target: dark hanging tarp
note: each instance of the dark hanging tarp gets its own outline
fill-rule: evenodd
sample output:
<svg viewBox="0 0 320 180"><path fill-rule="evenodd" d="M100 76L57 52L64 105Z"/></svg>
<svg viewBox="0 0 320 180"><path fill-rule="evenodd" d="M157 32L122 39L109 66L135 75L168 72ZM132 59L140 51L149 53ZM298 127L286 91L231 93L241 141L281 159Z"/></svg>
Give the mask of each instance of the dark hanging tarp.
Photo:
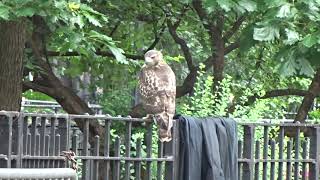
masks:
<svg viewBox="0 0 320 180"><path fill-rule="evenodd" d="M238 178L237 148L237 124L233 119L227 118L211 117L213 118L197 118L185 116L178 116L180 136L179 169L179 176L180 180L237 180Z"/></svg>

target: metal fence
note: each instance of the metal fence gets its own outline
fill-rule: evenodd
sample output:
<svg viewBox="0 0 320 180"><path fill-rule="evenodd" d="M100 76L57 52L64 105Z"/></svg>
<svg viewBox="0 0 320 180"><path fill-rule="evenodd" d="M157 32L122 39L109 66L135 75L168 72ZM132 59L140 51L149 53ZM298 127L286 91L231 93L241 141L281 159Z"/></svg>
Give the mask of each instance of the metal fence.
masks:
<svg viewBox="0 0 320 180"><path fill-rule="evenodd" d="M2 135L8 134L7 138L0 140L5 141L2 146L7 148L5 155L0 155L0 163L5 163L7 168L58 168L73 167L75 164L67 158L63 156L63 152L68 153L70 150L75 153L74 157L68 158L71 160L76 159L80 179L87 180L103 179L102 177L113 180L124 179L159 179L174 180L176 175L174 168L177 167L175 159L175 148L177 144L177 140L176 133L173 133L173 141L166 143L154 143L159 138L154 138L153 134L153 123L149 120L125 117L111 117L99 115L91 115L41 114L8 112L0 112L0 121L8 126L0 128L8 129L8 133L2 132ZM104 133L104 137L95 136L93 139L89 126L89 122L97 119L101 123ZM83 132L73 126L75 120L82 121L83 127ZM142 128L143 133L138 133L139 137L133 137L135 129L133 126ZM119 132L115 132L111 129L120 129ZM176 125L174 122L174 132L176 132Z"/></svg>
<svg viewBox="0 0 320 180"><path fill-rule="evenodd" d="M270 180L296 180L300 179L305 180L319 180L320 146L320 128L318 124L277 123L239 123L244 128L239 130L239 135L241 140L238 143L239 167L238 165L239 180L259 180L257 179ZM302 131L307 132L308 136L302 135ZM291 134L291 138L284 135L286 134Z"/></svg>
<svg viewBox="0 0 320 180"><path fill-rule="evenodd" d="M88 180L102 179L106 180L131 179L158 179L172 180L177 178L178 172L179 144L178 123L174 122L173 135L173 141L166 143L157 142L157 138L153 131L153 123L147 120L127 117L112 117L97 115L35 114L29 113L7 112L0 111L0 135L2 146L0 146L0 167L4 162L6 167L21 168L57 168L74 167L73 157L77 163L79 179ZM268 179L287 180L291 179L314 180L319 179L320 147L320 126L316 124L294 124L289 122L275 123L265 122L263 123L239 123L238 134L239 138L238 149L238 168L239 180L249 180ZM96 136L92 137L92 131L89 127L89 122L97 119L103 128L103 137ZM74 125L75 120L83 122L83 132ZM76 155L68 158L64 157L62 152L68 153L71 149ZM289 138L284 135L290 130L296 136ZM307 129L309 133L307 138L301 132Z"/></svg>
<svg viewBox="0 0 320 180"><path fill-rule="evenodd" d="M64 112L62 107L61 106L58 102L52 101L34 100L22 99L21 106L21 110L25 112L29 112L46 113L55 113ZM96 114L102 114L102 106L97 104L92 104L88 103L88 107Z"/></svg>

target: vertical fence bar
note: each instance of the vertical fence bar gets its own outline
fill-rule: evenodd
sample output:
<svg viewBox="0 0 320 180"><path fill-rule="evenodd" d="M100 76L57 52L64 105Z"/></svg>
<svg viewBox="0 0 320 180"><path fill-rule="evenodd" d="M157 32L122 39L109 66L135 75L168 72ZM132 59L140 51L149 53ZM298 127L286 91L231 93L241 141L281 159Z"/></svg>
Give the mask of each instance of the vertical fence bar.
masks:
<svg viewBox="0 0 320 180"><path fill-rule="evenodd" d="M311 129L312 133L311 137L310 138L310 147L309 156L310 158L315 160L315 162L310 164L309 167L310 176L309 179L312 180L318 180L319 178L319 168L320 158L319 160L320 152L320 127L315 127Z"/></svg>
<svg viewBox="0 0 320 180"><path fill-rule="evenodd" d="M104 155L105 157L109 157L110 141L110 128L111 124L110 120L105 120L105 133L104 150ZM106 164L106 170L105 168L106 173L105 174L105 179L103 180L109 180L110 165L110 161L107 160L105 164Z"/></svg>
<svg viewBox="0 0 320 180"><path fill-rule="evenodd" d="M296 127L295 145L295 160L299 160L300 148L300 127ZM299 178L299 162L295 162L294 165L294 180L298 180Z"/></svg>
<svg viewBox="0 0 320 180"><path fill-rule="evenodd" d="M26 155L28 151L28 118L26 115L23 120L23 142L24 140L23 144L24 142L23 150L23 154Z"/></svg>
<svg viewBox="0 0 320 180"><path fill-rule="evenodd" d="M275 162L271 161L270 170L270 180L274 180L275 178ZM270 142L271 151L271 155L269 156L271 156L271 160L274 160L275 158L275 142L276 141L272 140Z"/></svg>
<svg viewBox="0 0 320 180"><path fill-rule="evenodd" d="M113 180L120 180L120 160L115 160L114 163L114 168L113 166L114 170L113 175ZM116 137L115 142L115 157L120 157L120 141L119 137Z"/></svg>
<svg viewBox="0 0 320 180"><path fill-rule="evenodd" d="M255 127L251 125L246 125L242 128L244 128L244 138L243 143L244 141L243 154L243 158L247 159L250 161L248 162L243 164L243 168L242 177L243 180L253 180L254 172L254 143L255 131Z"/></svg>
<svg viewBox="0 0 320 180"><path fill-rule="evenodd" d="M167 157L173 157L174 159L174 161L166 161L165 164L166 164L164 180L172 180L177 179L178 176L177 171L178 170L177 166L178 160L178 156L174 153L177 151L179 151L178 142L178 135L179 137L178 129L178 125L177 121L173 121L173 126L171 131L172 135L172 139L171 141L164 144L164 156Z"/></svg>
<svg viewBox="0 0 320 180"><path fill-rule="evenodd" d="M28 141L28 147L27 150L28 148L28 153L26 154L31 155L31 135L29 132L27 136L28 138L27 137ZM31 160L27 160L27 167L30 168L31 168Z"/></svg>
<svg viewBox="0 0 320 180"><path fill-rule="evenodd" d="M239 159L242 158L242 141L238 141L238 157ZM242 163L238 163L238 180L241 180L241 171Z"/></svg>
<svg viewBox="0 0 320 180"><path fill-rule="evenodd" d="M291 160L290 162L291 158L292 144L292 139L290 139L287 143L287 161L288 159L287 165L287 169L286 178L287 180L291 179Z"/></svg>
<svg viewBox="0 0 320 180"><path fill-rule="evenodd" d="M36 129L37 131L36 127L37 121L37 117L32 117L31 131L31 135L32 141L30 142L34 145L31 146L31 155L34 156L35 154L36 148L35 150L36 145L35 147L36 141L36 131L37 133Z"/></svg>
<svg viewBox="0 0 320 180"><path fill-rule="evenodd" d="M88 119L84 119L84 123L83 138L83 148L82 155L84 156L88 156L89 154L88 150L89 142L89 121ZM88 180L90 179L89 174L89 170L88 165L89 161L87 160L83 160L82 173L82 179L84 180Z"/></svg>
<svg viewBox="0 0 320 180"><path fill-rule="evenodd" d="M135 164L135 180L141 180L141 161L139 160L140 161L136 161ZM141 158L141 140L140 137L137 141L136 148L136 156L137 158Z"/></svg>
<svg viewBox="0 0 320 180"><path fill-rule="evenodd" d="M147 123L147 132L146 137L147 135L146 140L146 148L147 158L150 158L151 157L152 143L152 125L154 124L150 123ZM152 162L148 161L146 163L146 180L151 180L151 163Z"/></svg>
<svg viewBox="0 0 320 180"><path fill-rule="evenodd" d="M78 140L77 142L78 137L77 134L74 134L72 137L72 150L77 156L78 154Z"/></svg>
<svg viewBox="0 0 320 180"><path fill-rule="evenodd" d="M301 144L302 144L302 159L307 159L307 143L304 139ZM308 163L303 162L302 165L302 180L306 180L306 164Z"/></svg>
<svg viewBox="0 0 320 180"><path fill-rule="evenodd" d="M264 137L263 148L263 159L266 160L267 160L268 156L268 145L269 141L268 130L268 126L264 126L264 132L263 139ZM268 164L265 160L265 162L263 162L263 180L267 180L267 174Z"/></svg>
<svg viewBox="0 0 320 180"><path fill-rule="evenodd" d="M53 156L56 154L55 146L57 146L56 141L56 123L57 119L56 117L52 117L50 122L50 145L51 143L50 148L50 155ZM52 168L56 167L55 166L55 160L50 160L52 161L49 161Z"/></svg>
<svg viewBox="0 0 320 180"><path fill-rule="evenodd" d="M13 118L11 115L8 117L9 131L8 149L8 153L7 158L8 156L7 163L7 168L11 168L11 164L12 156L11 158L12 152L12 143L13 137L12 139L13 129Z"/></svg>
<svg viewBox="0 0 320 180"><path fill-rule="evenodd" d="M70 119L62 118L58 118L58 133L59 133L61 137L60 141L61 140L60 144L61 150L61 151L65 151L68 150L69 144L69 125Z"/></svg>
<svg viewBox="0 0 320 180"><path fill-rule="evenodd" d="M76 133L74 133L72 137L72 150L75 154L77 157L78 153L78 137ZM73 163L72 163L70 164L71 168L75 168L74 169L78 167L73 167Z"/></svg>
<svg viewBox="0 0 320 180"><path fill-rule="evenodd" d="M126 128L125 145L125 157L130 157L130 151L131 145L130 147L131 136L131 132L132 122L128 121L130 122L126 122ZM125 174L124 178L125 180L129 180L130 176L130 161L125 161Z"/></svg>
<svg viewBox="0 0 320 180"><path fill-rule="evenodd" d="M159 161L157 163L157 180L162 180L162 163L163 162ZM158 143L158 158L162 158L163 156L163 144L160 140Z"/></svg>
<svg viewBox="0 0 320 180"><path fill-rule="evenodd" d="M60 143L61 145L60 141L61 143L61 138L60 134L56 134L56 141L55 139L56 143L55 149L56 147L55 152L56 152L55 156L60 156L60 150L61 152ZM60 160L57 160L56 163L55 162L57 168L61 167L60 166Z"/></svg>
<svg viewBox="0 0 320 180"><path fill-rule="evenodd" d="M23 148L24 148L23 145L24 145L23 138L23 128L24 118L24 114L21 112L19 115L17 121L18 119L18 128L17 145L17 168L22 168L22 164Z"/></svg>
<svg viewBox="0 0 320 180"><path fill-rule="evenodd" d="M94 180L98 180L99 176L99 162L98 160L94 160L94 165L93 169L94 173L93 174L93 178ZM94 152L94 156L99 156L99 155L100 139L98 135L96 136L95 137L95 145Z"/></svg>
<svg viewBox="0 0 320 180"><path fill-rule="evenodd" d="M50 136L47 134L45 137L46 146L45 147L45 154L43 155L48 156L49 156L50 152ZM50 161L48 160L47 159L45 165L44 163L44 168L50 167Z"/></svg>
<svg viewBox="0 0 320 180"><path fill-rule="evenodd" d="M242 158L242 149L243 145L241 140L239 140L238 143L238 158ZM241 171L242 163L238 163L238 180L241 180Z"/></svg>
<svg viewBox="0 0 320 180"><path fill-rule="evenodd" d="M55 130L56 118L54 117L51 118L50 127L50 141L51 139L50 144L52 145L50 149L50 155L53 155L51 156L55 155L55 149L54 147L56 146L55 139L56 134Z"/></svg>
<svg viewBox="0 0 320 180"><path fill-rule="evenodd" d="M261 141L257 140L255 146L255 159L259 160L260 158L260 142ZM254 180L259 180L259 172L260 174L259 168L260 170L259 166L260 164L261 163L257 162L255 164L255 171Z"/></svg>
<svg viewBox="0 0 320 180"><path fill-rule="evenodd" d="M41 117L41 122L40 135L41 139L40 140L40 146L41 150L40 153L41 151L40 155L44 155L45 153L45 143L46 145L45 141L46 127L46 117Z"/></svg>
<svg viewBox="0 0 320 180"><path fill-rule="evenodd" d="M36 151L35 155L38 156L40 156L41 149L40 148L40 134L37 133L36 136ZM42 160L38 159L36 160L35 161L35 167L38 168L39 168L40 164L40 161Z"/></svg>
<svg viewBox="0 0 320 180"><path fill-rule="evenodd" d="M280 160L282 160L283 158L283 148L284 150L283 146L284 142L283 144L284 138L284 127L282 126L280 126L279 135L278 134L279 144L279 156L278 156ZM280 161L279 161L278 166L279 164L278 169L278 180L282 180L283 178L283 163L284 162Z"/></svg>
<svg viewBox="0 0 320 180"><path fill-rule="evenodd" d="M44 156L45 152L46 144L46 135L45 137L46 131L46 117L41 117L41 121L40 124L41 122L40 133L40 155L43 156ZM41 160L42 167L46 166L45 165L45 160Z"/></svg>

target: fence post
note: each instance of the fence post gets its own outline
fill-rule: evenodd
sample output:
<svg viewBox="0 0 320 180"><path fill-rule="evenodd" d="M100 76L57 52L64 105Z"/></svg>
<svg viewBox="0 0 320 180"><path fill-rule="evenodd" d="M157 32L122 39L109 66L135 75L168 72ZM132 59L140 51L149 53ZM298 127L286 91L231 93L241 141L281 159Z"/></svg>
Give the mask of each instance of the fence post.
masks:
<svg viewBox="0 0 320 180"><path fill-rule="evenodd" d="M21 168L22 167L22 163L23 147L24 143L23 142L23 136L24 120L24 114L22 111L19 115L18 120L18 127L17 144L17 168Z"/></svg>
<svg viewBox="0 0 320 180"><path fill-rule="evenodd" d="M170 142L166 143L164 143L164 157L171 157L173 158L173 162L168 162L167 160L165 167L165 178L163 179L170 180L177 180L178 178L178 172L179 166L178 168L179 161L178 157L179 145L179 130L177 121L175 121L173 122L172 135L172 139Z"/></svg>
<svg viewBox="0 0 320 180"><path fill-rule="evenodd" d="M59 133L61 137L60 148L61 146L61 151L65 151L68 150L69 146L69 129L70 129L69 125L71 120L69 118L65 117L61 118L61 117L56 118L58 119L58 133Z"/></svg>
<svg viewBox="0 0 320 180"><path fill-rule="evenodd" d="M245 180L253 180L254 176L254 166L255 162L254 155L254 141L255 127L252 125L244 125L244 135L243 140L244 144L243 149L243 158L247 160L247 162L243 164L243 168L242 179Z"/></svg>
<svg viewBox="0 0 320 180"><path fill-rule="evenodd" d="M315 160L315 162L310 164L310 168L309 171L310 175L310 179L315 179L313 180L319 179L319 169L320 157L319 159L320 153L320 146L319 148L320 140L320 127L313 127L315 128L311 128L312 132L311 134L312 134L310 138L310 150L309 154L310 158Z"/></svg>

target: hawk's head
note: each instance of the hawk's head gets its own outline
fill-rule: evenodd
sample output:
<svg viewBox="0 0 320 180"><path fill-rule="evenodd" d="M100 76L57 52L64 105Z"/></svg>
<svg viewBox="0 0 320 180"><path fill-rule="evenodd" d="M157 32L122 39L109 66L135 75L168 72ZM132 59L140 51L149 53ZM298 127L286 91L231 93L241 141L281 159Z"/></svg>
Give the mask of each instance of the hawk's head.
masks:
<svg viewBox="0 0 320 180"><path fill-rule="evenodd" d="M145 56L145 62L146 66L154 66L158 64L159 62L163 60L163 56L161 52L156 50L148 50L150 51L146 52L144 58Z"/></svg>

